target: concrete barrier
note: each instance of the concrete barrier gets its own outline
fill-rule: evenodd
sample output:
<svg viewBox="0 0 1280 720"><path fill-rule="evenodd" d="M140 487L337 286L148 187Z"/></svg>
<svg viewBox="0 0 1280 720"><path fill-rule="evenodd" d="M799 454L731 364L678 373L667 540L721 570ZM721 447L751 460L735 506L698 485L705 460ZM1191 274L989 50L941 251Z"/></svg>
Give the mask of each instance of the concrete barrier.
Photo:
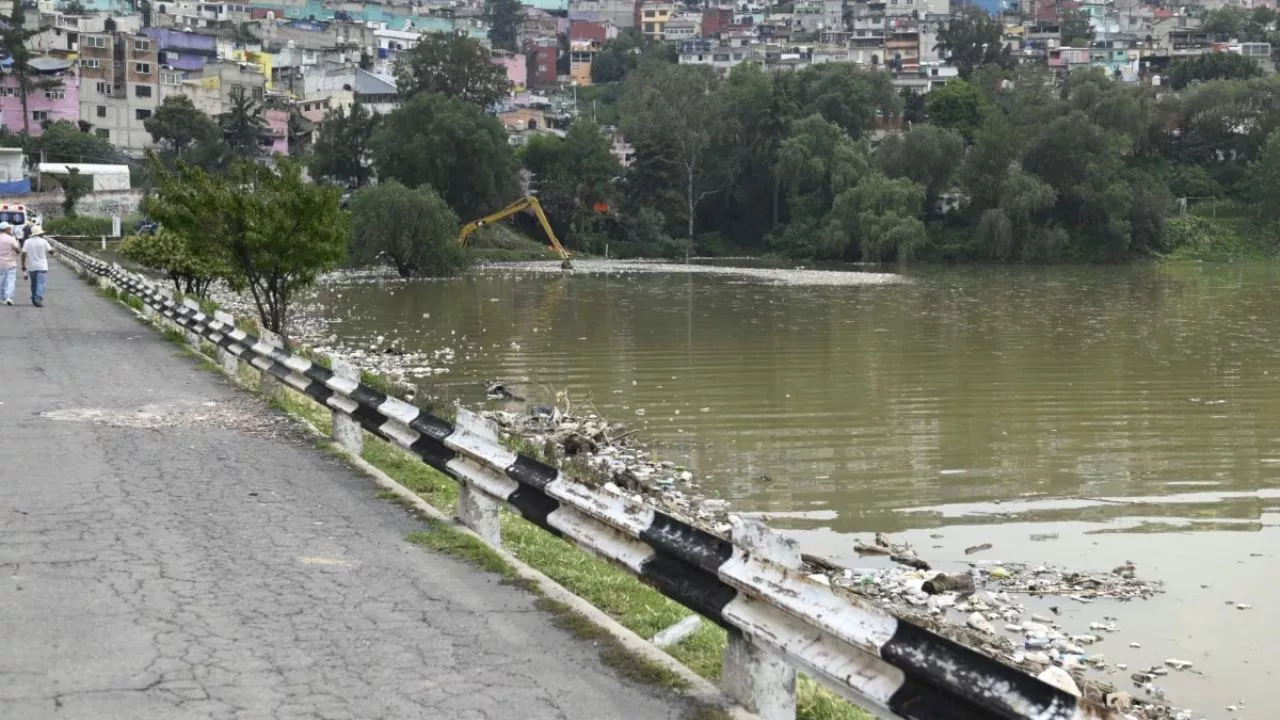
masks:
<svg viewBox="0 0 1280 720"><path fill-rule="evenodd" d="M796 674L800 670L852 702L880 714L917 720L1119 720L1117 713L1070 694L968 648L890 614L867 600L841 594L799 572L799 553L792 540L756 522L742 523L728 539L688 524L653 507L588 486L535 459L516 453L500 444L495 426L462 409L453 423L361 383L352 367L325 367L236 328L229 317L176 303L144 278L70 248L54 244L60 257L135 297L196 339L216 345L220 357L248 363L272 381L304 394L334 413L334 439L347 445L354 425L401 447L461 484L457 517L492 544L501 544L497 510L505 506L542 528L629 571L670 598L729 631L723 687L729 695L765 720L794 720Z"/></svg>

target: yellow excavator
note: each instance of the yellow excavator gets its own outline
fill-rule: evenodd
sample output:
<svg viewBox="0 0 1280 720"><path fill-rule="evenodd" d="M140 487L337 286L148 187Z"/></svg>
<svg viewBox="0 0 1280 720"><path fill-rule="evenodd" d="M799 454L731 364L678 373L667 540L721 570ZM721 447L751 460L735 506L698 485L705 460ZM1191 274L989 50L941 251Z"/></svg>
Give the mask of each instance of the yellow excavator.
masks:
<svg viewBox="0 0 1280 720"><path fill-rule="evenodd" d="M473 233L481 227L501 220L527 209L532 210L550 241L550 246L562 259L561 268L567 270L573 269L569 251L563 247L554 232L536 196L528 195L510 204L504 208L494 213L468 223L461 228L457 240L458 244L464 247Z"/></svg>

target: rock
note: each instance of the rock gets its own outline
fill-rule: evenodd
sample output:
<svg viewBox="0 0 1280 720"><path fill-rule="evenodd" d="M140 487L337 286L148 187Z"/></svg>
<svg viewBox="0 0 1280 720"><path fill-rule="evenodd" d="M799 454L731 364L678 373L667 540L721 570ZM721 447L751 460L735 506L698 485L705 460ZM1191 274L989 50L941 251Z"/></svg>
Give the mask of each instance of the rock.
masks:
<svg viewBox="0 0 1280 720"><path fill-rule="evenodd" d="M1106 695L1104 699L1104 703L1107 708L1113 709L1122 712L1126 712L1132 709L1134 701L1130 694L1122 691L1118 691Z"/></svg>
<svg viewBox="0 0 1280 720"><path fill-rule="evenodd" d="M969 555L984 551L989 550L993 547L991 543L983 543L983 544L972 546L965 549L963 554Z"/></svg>
<svg viewBox="0 0 1280 720"><path fill-rule="evenodd" d="M1175 670L1182 671L1190 668L1193 666L1193 662L1174 658L1171 658L1164 661L1166 665Z"/></svg>
<svg viewBox="0 0 1280 720"><path fill-rule="evenodd" d="M975 612L970 615L966 622L969 627L985 634L994 635L996 630L987 619L979 613Z"/></svg>
<svg viewBox="0 0 1280 720"><path fill-rule="evenodd" d="M936 595L946 592L971 593L975 590L974 580L971 574L966 572L958 573L939 573L923 583L922 589L925 593Z"/></svg>
<svg viewBox="0 0 1280 720"><path fill-rule="evenodd" d="M1074 696L1080 697L1081 693L1075 681L1070 674L1061 668L1056 666L1050 666L1038 675L1037 678L1042 681Z"/></svg>

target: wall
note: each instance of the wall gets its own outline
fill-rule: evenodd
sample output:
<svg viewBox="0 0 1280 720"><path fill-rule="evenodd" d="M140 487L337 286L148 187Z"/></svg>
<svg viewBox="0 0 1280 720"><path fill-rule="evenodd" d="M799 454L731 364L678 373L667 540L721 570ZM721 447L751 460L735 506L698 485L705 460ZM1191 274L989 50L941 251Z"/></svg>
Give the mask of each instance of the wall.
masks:
<svg viewBox="0 0 1280 720"><path fill-rule="evenodd" d="M122 191L96 192L88 194L77 203L76 209L79 214L88 216L107 217L114 215L124 216L138 212L145 192L141 188ZM45 218L63 216L62 205L64 197L63 192L59 189L53 191L13 196L0 196L0 204L25 204L41 212Z"/></svg>
<svg viewBox="0 0 1280 720"><path fill-rule="evenodd" d="M499 54L496 51L492 58L492 62L504 68L508 80L512 83L514 91L519 92L526 87L528 81L527 72L528 64L525 55L506 53Z"/></svg>
<svg viewBox="0 0 1280 720"><path fill-rule="evenodd" d="M49 121L65 120L75 123L80 119L79 108L80 77L70 74L64 74L58 78L64 83L62 89L48 91L34 90L28 95L29 131L32 136L40 136L43 131L35 113L46 113ZM11 75L4 75L0 80L0 125L12 132L21 132L24 128L22 103L19 91L17 78Z"/></svg>

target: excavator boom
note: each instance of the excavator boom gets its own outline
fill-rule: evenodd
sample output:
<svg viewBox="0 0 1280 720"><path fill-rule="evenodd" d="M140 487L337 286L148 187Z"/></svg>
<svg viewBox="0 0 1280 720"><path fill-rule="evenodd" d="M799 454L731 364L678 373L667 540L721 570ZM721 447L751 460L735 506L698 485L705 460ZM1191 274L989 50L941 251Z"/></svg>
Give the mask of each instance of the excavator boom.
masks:
<svg viewBox="0 0 1280 720"><path fill-rule="evenodd" d="M459 246L465 246L473 233L481 227L504 219L526 209L531 209L548 238L550 246L562 259L562 266L568 268L570 253L562 245L555 234L540 204L535 196L529 195L515 201L498 211L468 223L461 228L457 240Z"/></svg>

